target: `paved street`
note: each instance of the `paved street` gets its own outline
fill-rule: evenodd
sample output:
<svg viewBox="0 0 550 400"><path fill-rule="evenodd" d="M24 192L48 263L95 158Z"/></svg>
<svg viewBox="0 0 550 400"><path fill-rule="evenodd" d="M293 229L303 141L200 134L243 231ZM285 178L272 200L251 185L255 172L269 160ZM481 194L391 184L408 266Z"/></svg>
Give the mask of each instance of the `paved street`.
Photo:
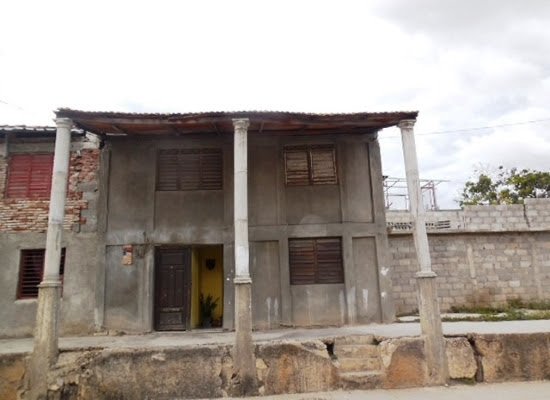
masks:
<svg viewBox="0 0 550 400"><path fill-rule="evenodd" d="M269 400L384 400L468 400L472 399L489 400L548 400L550 396L550 381L542 382L524 382L493 384L460 385L445 387L417 388L411 389L389 390L355 391L351 392L347 391L272 396L262 397L252 397L248 399Z"/></svg>

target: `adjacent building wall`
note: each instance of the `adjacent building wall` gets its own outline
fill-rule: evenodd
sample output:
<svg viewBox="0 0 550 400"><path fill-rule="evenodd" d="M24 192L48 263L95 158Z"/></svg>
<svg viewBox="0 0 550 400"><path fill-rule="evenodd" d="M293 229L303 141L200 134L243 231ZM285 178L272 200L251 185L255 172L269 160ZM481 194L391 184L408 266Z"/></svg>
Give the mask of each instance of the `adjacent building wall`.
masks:
<svg viewBox="0 0 550 400"><path fill-rule="evenodd" d="M99 150L96 143L81 136L73 138L71 152L67 201L64 228L63 246L66 250L65 272L63 286L63 298L61 304L61 323L60 330L62 335L91 333L94 329L94 316L96 268L101 259L98 255L97 227L98 171ZM49 201L45 199L9 199L5 197L5 186L9 154L23 153L54 152L54 138L27 138L23 139L11 138L8 148L2 142L2 152L0 159L0 337L16 337L32 335L35 322L37 299L17 299L17 291L19 276L21 250L45 248Z"/></svg>
<svg viewBox="0 0 550 400"><path fill-rule="evenodd" d="M550 199L526 199L524 205L466 206L463 210L434 212L427 213L427 223L433 268L438 276L440 302L442 310L448 310L453 306L500 305L514 299L542 301L550 299ZM389 211L387 215L392 268L393 293L397 312L403 313L417 309L416 284L414 274L418 270L408 213L399 211L395 212Z"/></svg>

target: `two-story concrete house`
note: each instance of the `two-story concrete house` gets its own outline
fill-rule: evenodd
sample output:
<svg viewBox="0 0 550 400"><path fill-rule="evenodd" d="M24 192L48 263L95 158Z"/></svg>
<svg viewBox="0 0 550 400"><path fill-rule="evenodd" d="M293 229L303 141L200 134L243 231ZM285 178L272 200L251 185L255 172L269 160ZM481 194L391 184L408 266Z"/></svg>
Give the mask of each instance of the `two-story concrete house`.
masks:
<svg viewBox="0 0 550 400"><path fill-rule="evenodd" d="M74 126L63 239L63 297L61 303L61 334L86 334L98 329L138 332L157 330L183 330L205 326L233 329L235 304L235 244L234 221L236 172L234 168L234 119L247 121L246 171L247 181L244 200L247 212L253 326L259 330L287 326L319 326L392 321L394 316L390 282L378 131L417 117L417 112L318 114L274 112L219 112L184 114L144 114L105 112L89 112L60 109L56 117L70 120ZM2 278L0 292L0 336L20 336L32 333L36 304L34 287L40 279L40 264L43 256L48 198L48 164L53 152L54 129L43 129L0 127L0 138L4 141L0 172L0 241ZM209 319L207 299L216 304Z"/></svg>

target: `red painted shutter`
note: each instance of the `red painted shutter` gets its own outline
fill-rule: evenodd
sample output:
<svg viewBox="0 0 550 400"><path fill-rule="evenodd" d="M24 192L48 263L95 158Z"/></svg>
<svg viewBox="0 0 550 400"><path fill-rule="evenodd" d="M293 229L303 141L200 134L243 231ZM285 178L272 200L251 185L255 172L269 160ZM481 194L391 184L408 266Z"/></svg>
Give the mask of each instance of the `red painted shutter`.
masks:
<svg viewBox="0 0 550 400"><path fill-rule="evenodd" d="M34 298L38 297L38 286L42 280L44 267L45 255L45 249L29 249L25 250L21 250L21 257L19 281L17 299ZM64 247L61 252L60 271L60 277L62 284L63 282L65 261L66 255L66 250Z"/></svg>
<svg viewBox="0 0 550 400"><path fill-rule="evenodd" d="M7 198L49 198L51 189L51 185L53 164L53 154L49 153L47 154L28 154L12 155L9 160L6 192Z"/></svg>

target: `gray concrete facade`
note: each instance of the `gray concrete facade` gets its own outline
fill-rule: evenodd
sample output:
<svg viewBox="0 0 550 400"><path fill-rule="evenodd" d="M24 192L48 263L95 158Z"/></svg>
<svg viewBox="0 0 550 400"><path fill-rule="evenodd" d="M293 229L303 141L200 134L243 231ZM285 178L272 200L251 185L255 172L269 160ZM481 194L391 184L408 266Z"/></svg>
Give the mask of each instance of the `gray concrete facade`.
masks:
<svg viewBox="0 0 550 400"><path fill-rule="evenodd" d="M252 279L252 314L254 328L270 329L283 325L311 326L389 321L394 317L388 277L386 227L383 204L379 147L375 135L330 135L309 137L248 134L248 182L250 261L250 271ZM234 328L233 181L233 139L231 135L187 136L183 138L141 139L111 138L104 150L109 152L108 174L106 209L99 211L107 216L105 238L105 263L98 263L98 276L103 277L105 294L98 298L97 308L104 311L102 325L106 329L145 332L153 329L154 250L159 245L195 246L200 245L223 245L224 293L224 309L223 328ZM159 192L155 191L156 159L159 149L218 148L223 152L223 190ZM288 245L289 238L326 237L342 237L345 283L325 285L290 285ZM337 152L338 185L286 186L283 153L285 145L334 144ZM134 265L122 267L120 261L123 245L134 245Z"/></svg>
<svg viewBox="0 0 550 400"><path fill-rule="evenodd" d="M68 193L61 246L67 250L59 321L60 335L82 335L104 330L142 333L154 330L155 252L159 246L199 246L216 245L223 249L223 329L235 329L235 287L233 134L176 135L132 137L106 136L101 143L85 135L72 135ZM376 134L277 135L253 132L248 134L248 204L252 321L254 329L273 329L282 326L349 325L364 323L392 321L394 317L383 197L380 152ZM48 200L2 200L0 204L0 250L2 254L0 289L0 337L23 337L32 335L37 307L37 299L17 299L21 250L45 248ZM221 149L223 157L223 190L156 191L157 157L161 149ZM341 237L344 282L336 284L290 285L289 239L321 237ZM288 146L334 145L336 154L337 184L300 186L287 186L285 179L284 148ZM14 137L4 141L0 163L0 189L3 193L9 154L54 152L54 139L51 135ZM132 263L123 265L122 256L126 245L132 247ZM16 210L23 210L28 217L22 218Z"/></svg>

